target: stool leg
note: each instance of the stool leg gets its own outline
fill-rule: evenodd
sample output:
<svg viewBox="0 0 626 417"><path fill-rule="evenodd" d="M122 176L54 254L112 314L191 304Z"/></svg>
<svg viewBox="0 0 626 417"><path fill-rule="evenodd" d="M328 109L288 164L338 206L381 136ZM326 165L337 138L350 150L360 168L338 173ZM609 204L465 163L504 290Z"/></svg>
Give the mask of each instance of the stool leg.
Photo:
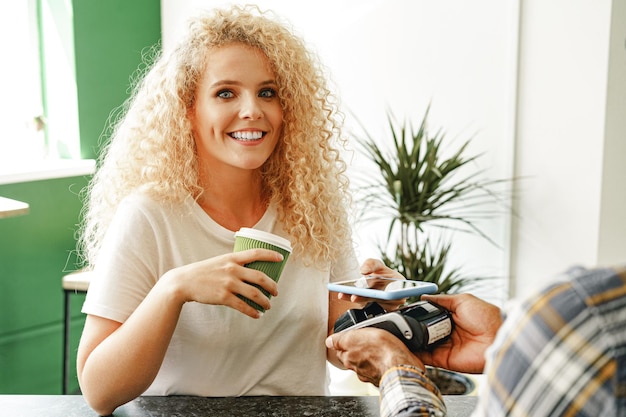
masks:
<svg viewBox="0 0 626 417"><path fill-rule="evenodd" d="M63 361L62 384L62 394L65 395L68 393L69 378L70 346L69 348L70 342L69 338L70 336L70 330L71 318L70 314L69 291L64 290L64 330L63 353Z"/></svg>

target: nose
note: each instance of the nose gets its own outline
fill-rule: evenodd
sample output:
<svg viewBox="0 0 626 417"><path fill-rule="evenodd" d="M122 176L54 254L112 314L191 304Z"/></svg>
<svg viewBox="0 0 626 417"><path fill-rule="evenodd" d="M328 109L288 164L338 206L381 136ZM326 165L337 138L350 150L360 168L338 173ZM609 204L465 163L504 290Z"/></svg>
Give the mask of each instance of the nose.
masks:
<svg viewBox="0 0 626 417"><path fill-rule="evenodd" d="M242 103L239 115L242 119L257 120L263 117L263 111L256 95L246 95L241 102Z"/></svg>

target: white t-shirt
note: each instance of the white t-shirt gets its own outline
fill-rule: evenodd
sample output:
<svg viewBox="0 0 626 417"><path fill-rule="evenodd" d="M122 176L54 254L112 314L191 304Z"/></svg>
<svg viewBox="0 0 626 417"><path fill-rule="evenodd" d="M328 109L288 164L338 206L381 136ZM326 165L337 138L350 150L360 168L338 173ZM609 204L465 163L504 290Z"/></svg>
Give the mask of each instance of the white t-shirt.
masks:
<svg viewBox="0 0 626 417"><path fill-rule="evenodd" d="M194 303L185 304L159 373L144 395L175 395L226 396L259 395L328 395L328 380L324 340L327 334L328 308L328 292L325 285L331 280L350 279L359 273L354 256L333 267L332 273L304 266L300 258L291 254L278 283L279 295L271 299L272 307L259 319L253 319L229 307ZM143 195L132 195L122 202L107 233L95 267L94 274L82 312L122 322L129 317L162 275L170 269L233 251L234 233L213 221L192 198L171 207L157 202ZM255 227L290 239L288 235L276 221L275 211L270 208Z"/></svg>

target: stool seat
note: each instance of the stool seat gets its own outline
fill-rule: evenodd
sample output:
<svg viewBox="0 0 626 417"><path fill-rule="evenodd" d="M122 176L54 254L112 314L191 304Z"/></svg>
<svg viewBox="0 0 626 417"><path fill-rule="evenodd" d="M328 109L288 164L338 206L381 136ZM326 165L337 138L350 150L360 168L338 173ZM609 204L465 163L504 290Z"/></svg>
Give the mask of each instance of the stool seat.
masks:
<svg viewBox="0 0 626 417"><path fill-rule="evenodd" d="M91 279L92 271L77 271L64 276L62 279L62 286L63 290L68 291L86 292L88 290Z"/></svg>
<svg viewBox="0 0 626 417"><path fill-rule="evenodd" d="M64 336L63 359L62 386L62 393L67 395L69 386L70 360L70 329L71 321L70 302L69 298L71 294L87 293L93 272L89 270L79 270L63 276L62 281L62 287L64 294Z"/></svg>

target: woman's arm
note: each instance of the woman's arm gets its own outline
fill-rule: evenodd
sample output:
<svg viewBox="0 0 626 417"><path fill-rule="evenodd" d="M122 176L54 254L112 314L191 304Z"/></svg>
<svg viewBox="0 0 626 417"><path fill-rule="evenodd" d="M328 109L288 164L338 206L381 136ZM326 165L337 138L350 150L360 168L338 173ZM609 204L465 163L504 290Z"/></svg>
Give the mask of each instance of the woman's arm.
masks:
<svg viewBox="0 0 626 417"><path fill-rule="evenodd" d="M173 269L162 276L135 310L123 324L107 319L91 315L87 317L78 351L77 368L81 389L86 400L94 410L103 415L109 415L119 406L141 395L153 382L160 368L184 304L190 301L208 304L229 306L253 318L260 318L260 313L237 296L241 294L267 309L271 308L269 299L257 288L248 283L254 283L260 285L273 295L277 295L276 283L263 273L243 266L255 260L279 261L283 258L278 252L262 249L254 249L216 257Z"/></svg>
<svg viewBox="0 0 626 417"><path fill-rule="evenodd" d="M168 279L161 279L126 322L122 324L108 319L89 315L86 320L78 351L77 362L77 371L82 392L86 400L95 411L104 416L110 415L119 406L139 396L150 386L157 374L177 323L183 303Z"/></svg>

